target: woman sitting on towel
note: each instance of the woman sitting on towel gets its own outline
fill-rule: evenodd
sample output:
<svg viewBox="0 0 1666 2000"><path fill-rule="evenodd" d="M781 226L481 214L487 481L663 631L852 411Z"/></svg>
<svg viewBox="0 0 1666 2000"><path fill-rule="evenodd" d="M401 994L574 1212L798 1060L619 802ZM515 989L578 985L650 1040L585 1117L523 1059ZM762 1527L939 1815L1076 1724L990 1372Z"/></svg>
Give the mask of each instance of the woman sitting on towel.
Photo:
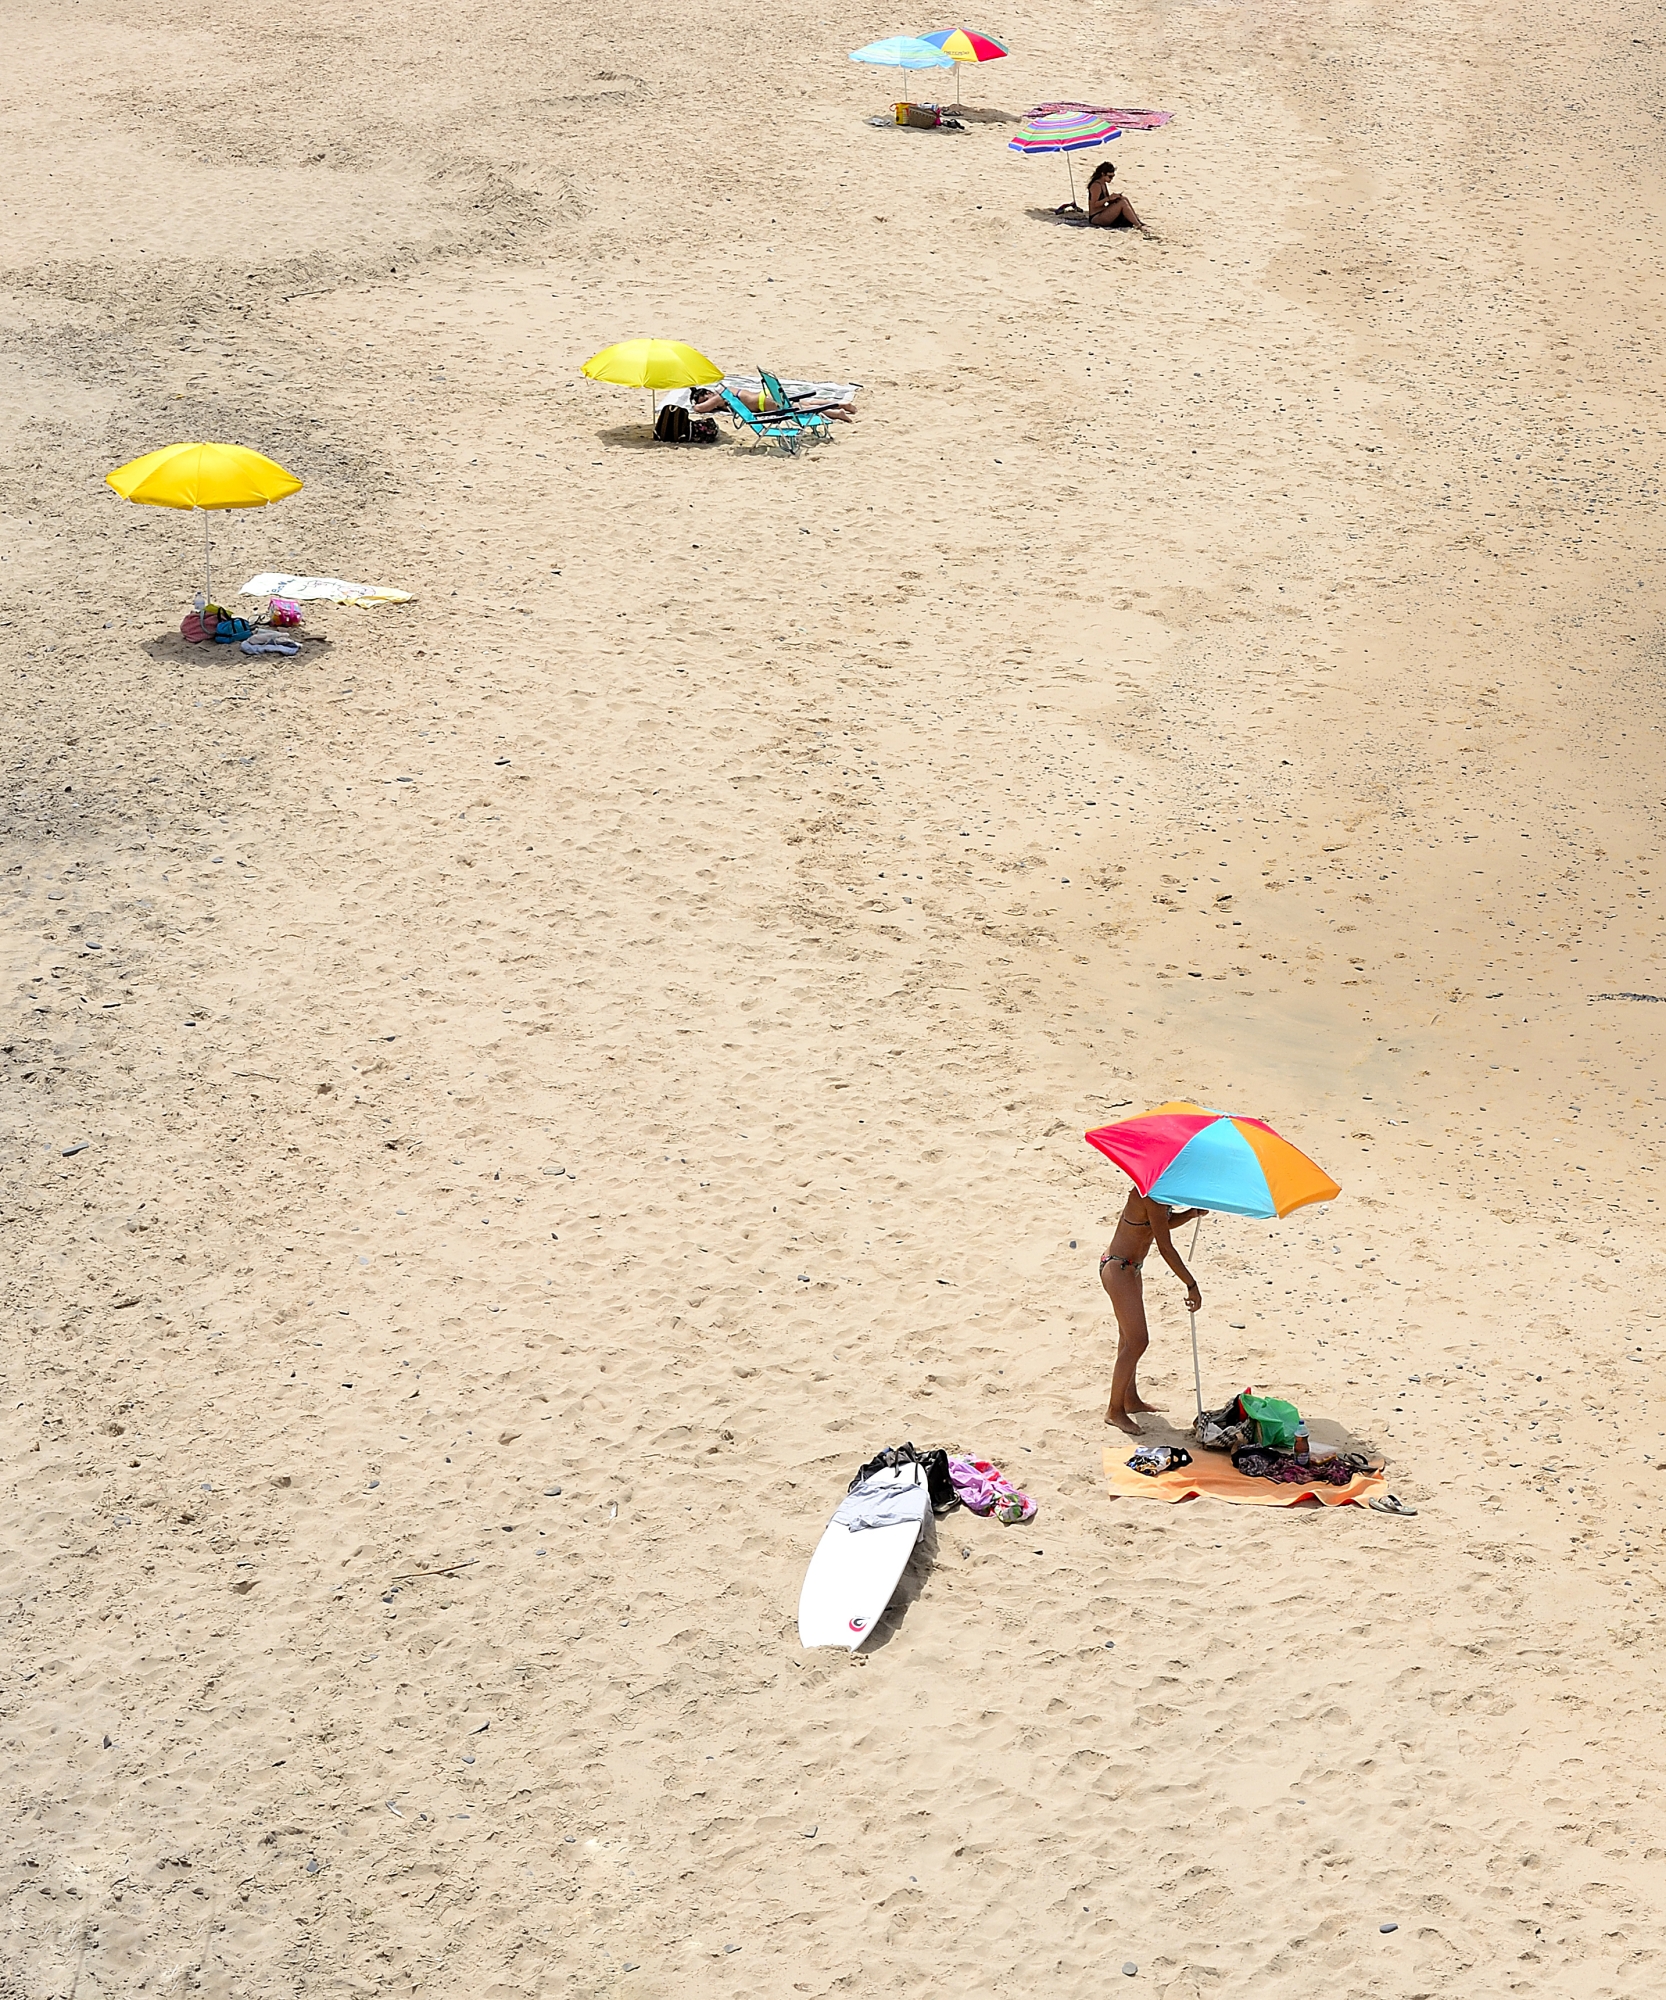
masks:
<svg viewBox="0 0 1666 2000"><path fill-rule="evenodd" d="M1100 1259L1100 1278L1115 1311L1119 1332L1119 1348L1114 1366L1110 1401L1105 1421L1131 1434L1140 1434L1133 1415L1154 1409L1139 1396L1136 1380L1137 1365L1149 1345L1141 1267L1154 1241L1164 1261L1186 1287L1186 1306L1193 1314L1202 1308L1199 1288L1171 1241L1171 1230L1205 1213L1200 1209L1171 1210L1165 1204L1131 1191L1112 1240Z"/></svg>
<svg viewBox="0 0 1666 2000"><path fill-rule="evenodd" d="M1089 226L1144 228L1143 224L1125 194L1113 190L1111 185L1115 172L1115 165L1107 159L1096 168L1089 182L1089 203L1087 219Z"/></svg>
<svg viewBox="0 0 1666 2000"><path fill-rule="evenodd" d="M1087 226L1145 228L1126 196L1110 187L1116 169L1109 160L1101 162L1092 175L1088 184L1089 202L1086 218ZM1081 216L1083 210L1073 202L1059 207L1053 212L1062 216Z"/></svg>
<svg viewBox="0 0 1666 2000"><path fill-rule="evenodd" d="M811 396L805 399L792 401L793 412L803 414L818 413L838 421L855 421L856 412L851 405L833 400ZM693 392L692 410L698 416L722 414L728 407L715 389L696 388ZM773 405L765 409L765 398L761 391L751 391L726 383L729 393L756 414L780 414Z"/></svg>

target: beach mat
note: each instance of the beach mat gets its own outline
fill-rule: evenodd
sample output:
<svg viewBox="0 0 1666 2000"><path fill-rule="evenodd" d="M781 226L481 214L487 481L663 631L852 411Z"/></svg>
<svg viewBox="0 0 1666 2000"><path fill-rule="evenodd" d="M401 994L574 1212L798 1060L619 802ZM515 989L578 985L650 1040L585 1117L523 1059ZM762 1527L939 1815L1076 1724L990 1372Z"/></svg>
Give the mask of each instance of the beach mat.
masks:
<svg viewBox="0 0 1666 2000"><path fill-rule="evenodd" d="M1126 1462L1134 1447L1132 1443L1104 1449L1103 1464L1109 1495L1113 1498L1148 1498L1176 1502L1197 1497L1211 1497L1231 1503L1282 1507L1317 1503L1328 1506L1356 1504L1386 1489L1382 1474L1356 1474L1345 1488L1319 1482L1310 1486L1296 1486L1240 1474L1226 1454L1198 1453L1190 1466L1151 1478L1131 1470Z"/></svg>

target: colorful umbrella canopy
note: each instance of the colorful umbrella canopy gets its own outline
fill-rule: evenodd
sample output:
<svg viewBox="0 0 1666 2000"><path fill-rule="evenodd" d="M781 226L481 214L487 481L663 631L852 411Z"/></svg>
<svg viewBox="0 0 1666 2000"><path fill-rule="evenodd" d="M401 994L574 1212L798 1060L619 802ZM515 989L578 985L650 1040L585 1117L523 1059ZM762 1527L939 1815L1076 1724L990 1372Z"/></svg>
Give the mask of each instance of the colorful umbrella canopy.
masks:
<svg viewBox="0 0 1666 2000"><path fill-rule="evenodd" d="M1040 104L1032 108L1031 118L1064 113L1084 113L1097 115L1110 121L1123 131L1160 129L1172 120L1173 113L1157 110L1121 109L1064 101Z"/></svg>
<svg viewBox="0 0 1666 2000"><path fill-rule="evenodd" d="M204 512L205 598L212 598L208 512L259 507L271 504L301 490L303 482L272 460L248 448L209 442L188 442L160 448L106 474L106 483L121 496L136 503Z"/></svg>
<svg viewBox="0 0 1666 2000"><path fill-rule="evenodd" d="M1070 152L1102 145L1119 137L1119 129L1100 112L1072 111L1031 115L1009 142L1009 148L1024 154Z"/></svg>
<svg viewBox="0 0 1666 2000"><path fill-rule="evenodd" d="M1070 112L1032 113L1009 143L1009 149L1025 154L1064 153L1101 146L1119 137L1119 130L1100 113L1078 110ZM1070 175L1071 203L1075 207L1073 168L1066 157Z"/></svg>
<svg viewBox="0 0 1666 2000"><path fill-rule="evenodd" d="M992 38L970 29L956 28L924 34L919 38L941 49L958 63L980 63L1001 59L1009 53L1008 49Z"/></svg>
<svg viewBox="0 0 1666 2000"><path fill-rule="evenodd" d="M1172 1207L1196 1207L1253 1218L1280 1218L1309 1203L1334 1199L1341 1190L1316 1164L1262 1121L1234 1116L1175 1101L1140 1116L1090 1131L1084 1137L1128 1174L1140 1192Z"/></svg>
<svg viewBox="0 0 1666 2000"><path fill-rule="evenodd" d="M585 377L621 386L659 390L706 385L722 378L723 370L687 343L676 341L644 338L622 341L604 349L582 364Z"/></svg>

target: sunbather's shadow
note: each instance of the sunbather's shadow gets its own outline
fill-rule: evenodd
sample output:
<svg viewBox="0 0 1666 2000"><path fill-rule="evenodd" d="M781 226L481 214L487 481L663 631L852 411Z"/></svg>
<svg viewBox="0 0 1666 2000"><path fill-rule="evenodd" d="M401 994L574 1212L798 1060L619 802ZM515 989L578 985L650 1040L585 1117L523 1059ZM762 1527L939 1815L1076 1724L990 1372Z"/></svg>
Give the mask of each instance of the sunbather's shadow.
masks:
<svg viewBox="0 0 1666 2000"><path fill-rule="evenodd" d="M1030 218L1043 222L1086 231L1089 227L1085 212L1060 214L1056 210L1034 207L1024 211ZM1113 239L1118 237L1137 238L1151 232L1128 227L1094 229L1093 234Z"/></svg>
<svg viewBox="0 0 1666 2000"><path fill-rule="evenodd" d="M911 1557L884 1613L876 1625L872 1636L862 1650L870 1654L887 1645L900 1629L908 1609L921 1594L936 1563L937 1545L936 1520L928 1510Z"/></svg>

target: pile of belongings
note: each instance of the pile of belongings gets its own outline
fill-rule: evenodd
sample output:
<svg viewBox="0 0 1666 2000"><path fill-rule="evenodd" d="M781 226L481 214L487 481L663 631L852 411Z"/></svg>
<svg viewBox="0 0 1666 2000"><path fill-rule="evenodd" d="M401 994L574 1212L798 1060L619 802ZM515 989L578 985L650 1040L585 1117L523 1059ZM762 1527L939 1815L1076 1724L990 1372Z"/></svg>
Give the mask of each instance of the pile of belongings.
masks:
<svg viewBox="0 0 1666 2000"><path fill-rule="evenodd" d="M254 629L251 621L214 604L205 604L187 613L181 624L181 636L189 643L211 642L222 644L231 644L246 640Z"/></svg>
<svg viewBox="0 0 1666 2000"><path fill-rule="evenodd" d="M941 1447L921 1452L911 1443L882 1450L858 1469L834 1518L849 1526L885 1525L883 1521L866 1518L868 1503L911 1507L915 1511L895 1514L891 1519L922 1518L924 1509L915 1501L903 1502L891 1496L918 1492L918 1488L875 1479L879 1473L909 1464L918 1467L933 1514L941 1516L960 1506L1010 1525L1032 1520L1037 1513L1036 1502L1014 1486L991 1461L951 1455ZM851 1507L852 1518L845 1520L846 1507Z"/></svg>
<svg viewBox="0 0 1666 2000"><path fill-rule="evenodd" d="M1295 1406L1278 1398L1258 1396L1249 1388L1220 1410L1202 1412L1193 1423L1193 1436L1207 1450L1231 1452L1249 1444L1288 1450L1294 1443L1300 1417Z"/></svg>
<svg viewBox="0 0 1666 2000"><path fill-rule="evenodd" d="M214 604L204 604L186 614L180 625L181 637L188 643L238 644L243 654L293 657L301 650L297 630L303 622L295 602L274 596L267 615L252 620Z"/></svg>
<svg viewBox="0 0 1666 2000"><path fill-rule="evenodd" d="M1231 1453L1234 1468L1245 1475L1290 1484L1326 1483L1345 1487L1355 1475L1381 1469L1362 1453L1344 1453L1331 1446L1309 1445L1297 1406L1276 1397L1259 1396L1247 1389L1226 1406L1199 1414L1192 1432L1204 1449Z"/></svg>

